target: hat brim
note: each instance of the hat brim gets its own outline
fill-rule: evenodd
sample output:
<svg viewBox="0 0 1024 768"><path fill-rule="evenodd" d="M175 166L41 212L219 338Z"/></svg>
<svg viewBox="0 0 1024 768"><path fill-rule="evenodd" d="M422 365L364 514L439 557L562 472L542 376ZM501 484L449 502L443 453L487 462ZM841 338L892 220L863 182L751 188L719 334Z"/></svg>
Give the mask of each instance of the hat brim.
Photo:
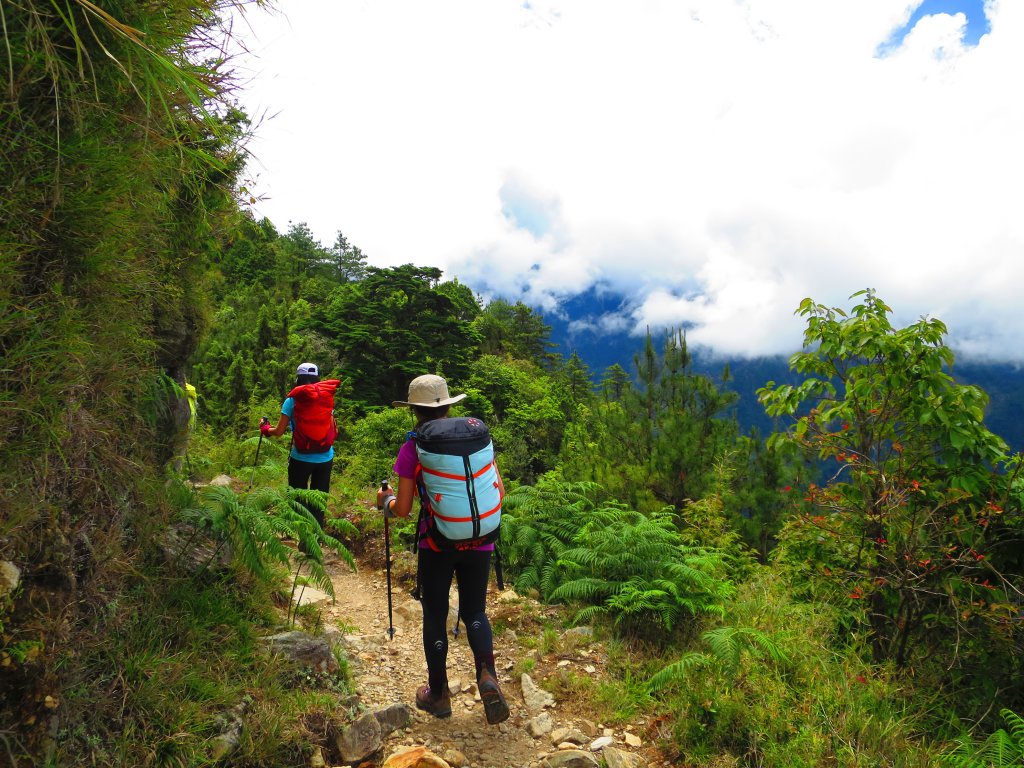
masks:
<svg viewBox="0 0 1024 768"><path fill-rule="evenodd" d="M456 396L436 401L422 402L398 401L392 401L391 406L396 407L418 406L431 408L454 404L466 398L468 396L464 393Z"/></svg>

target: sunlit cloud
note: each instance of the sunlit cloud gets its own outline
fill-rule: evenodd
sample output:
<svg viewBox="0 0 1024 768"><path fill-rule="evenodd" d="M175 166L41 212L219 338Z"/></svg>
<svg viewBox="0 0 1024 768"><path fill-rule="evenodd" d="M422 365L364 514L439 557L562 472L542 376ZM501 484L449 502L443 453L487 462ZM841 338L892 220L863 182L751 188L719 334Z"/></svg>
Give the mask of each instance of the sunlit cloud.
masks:
<svg viewBox="0 0 1024 768"><path fill-rule="evenodd" d="M853 7L820 0L648 2L335 2L306 0L283 5L288 19L250 12L253 84L242 96L251 112L274 111L255 141L257 189L269 198L255 207L281 228L302 220L326 243L340 230L379 267L411 262L439 266L487 296L501 295L557 313L564 300L596 286L624 297L620 311L576 319L576 332L687 326L689 339L731 356L787 352L799 347L802 323L792 314L804 296L842 307L857 289L875 287L904 323L926 314L944 319L961 351L1000 358L1023 359L1024 228L1018 179L1024 178L1024 105L1016 93L1024 56L1024 2L964 0L961 12L929 12L929 3L866 0Z"/></svg>

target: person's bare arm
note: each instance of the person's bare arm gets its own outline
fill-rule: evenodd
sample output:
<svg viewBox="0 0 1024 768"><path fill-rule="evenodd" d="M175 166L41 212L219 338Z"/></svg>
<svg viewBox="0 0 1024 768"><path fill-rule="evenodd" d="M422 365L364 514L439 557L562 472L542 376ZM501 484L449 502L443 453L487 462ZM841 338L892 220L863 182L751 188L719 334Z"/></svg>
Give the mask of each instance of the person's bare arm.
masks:
<svg viewBox="0 0 1024 768"><path fill-rule="evenodd" d="M393 495L390 488L386 490L380 489L377 494L377 506L391 516L408 517L411 512L415 491L415 480L411 478L404 478L400 476L397 495Z"/></svg>
<svg viewBox="0 0 1024 768"><path fill-rule="evenodd" d="M285 432L289 424L289 417L282 413L276 426L268 430L261 432L266 436L279 436Z"/></svg>

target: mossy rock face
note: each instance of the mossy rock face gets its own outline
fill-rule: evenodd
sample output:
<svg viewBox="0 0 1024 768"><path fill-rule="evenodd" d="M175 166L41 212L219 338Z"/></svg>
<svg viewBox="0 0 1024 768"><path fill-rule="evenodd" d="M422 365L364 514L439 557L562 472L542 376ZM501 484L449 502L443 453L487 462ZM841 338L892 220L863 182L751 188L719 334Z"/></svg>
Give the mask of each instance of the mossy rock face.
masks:
<svg viewBox="0 0 1024 768"><path fill-rule="evenodd" d="M183 369L196 351L199 343L201 331L196 315L157 313L155 333L157 342L157 362L159 366L175 373ZM188 311L190 307L183 307L182 311ZM177 381L178 375L173 376Z"/></svg>

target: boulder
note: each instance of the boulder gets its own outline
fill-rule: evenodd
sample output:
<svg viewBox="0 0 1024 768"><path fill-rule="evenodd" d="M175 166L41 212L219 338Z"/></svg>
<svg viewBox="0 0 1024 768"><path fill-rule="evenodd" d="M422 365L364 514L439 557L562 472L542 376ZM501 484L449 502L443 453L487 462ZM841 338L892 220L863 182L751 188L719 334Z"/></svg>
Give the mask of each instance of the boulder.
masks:
<svg viewBox="0 0 1024 768"><path fill-rule="evenodd" d="M329 641L324 636L314 637L302 631L289 631L266 637L261 639L271 653L280 653L296 664L322 674L333 674L338 672L340 668Z"/></svg>
<svg viewBox="0 0 1024 768"><path fill-rule="evenodd" d="M591 751L597 752L613 744L615 739L611 736L601 736L593 741L590 746Z"/></svg>
<svg viewBox="0 0 1024 768"><path fill-rule="evenodd" d="M373 713L365 713L354 721L342 727L336 739L336 746L343 762L347 764L356 764L378 751L382 745L382 735L380 723Z"/></svg>
<svg viewBox="0 0 1024 768"><path fill-rule="evenodd" d="M621 750L617 748L608 746L602 752L603 758L608 768L647 768L647 763L641 756Z"/></svg>
<svg viewBox="0 0 1024 768"><path fill-rule="evenodd" d="M441 758L453 768L462 768L467 765L468 760L465 754L454 748L447 748Z"/></svg>
<svg viewBox="0 0 1024 768"><path fill-rule="evenodd" d="M526 728L527 732L534 738L538 738L551 732L553 728L553 721L550 715L543 711L542 713L533 718L527 723Z"/></svg>
<svg viewBox="0 0 1024 768"><path fill-rule="evenodd" d="M598 768L599 764L596 758L590 753L579 750L562 750L543 757L542 764L547 768Z"/></svg>
<svg viewBox="0 0 1024 768"><path fill-rule="evenodd" d="M551 735L551 740L554 745L566 742L571 743L577 746L581 746L588 742L588 737L579 730L575 728L563 727L554 730Z"/></svg>
<svg viewBox="0 0 1024 768"><path fill-rule="evenodd" d="M303 585L296 588L293 599L293 603L298 606L312 606L328 604L334 602L334 598L325 592L309 585Z"/></svg>
<svg viewBox="0 0 1024 768"><path fill-rule="evenodd" d="M521 679L521 686L525 705L528 711L534 715L538 714L546 708L554 705L555 701L553 695L546 691L540 689L532 679L529 674L523 673Z"/></svg>
<svg viewBox="0 0 1024 768"><path fill-rule="evenodd" d="M410 707L403 703L396 703L373 713L380 725L382 737L385 737L394 731L403 728L408 727L412 719L412 713Z"/></svg>

